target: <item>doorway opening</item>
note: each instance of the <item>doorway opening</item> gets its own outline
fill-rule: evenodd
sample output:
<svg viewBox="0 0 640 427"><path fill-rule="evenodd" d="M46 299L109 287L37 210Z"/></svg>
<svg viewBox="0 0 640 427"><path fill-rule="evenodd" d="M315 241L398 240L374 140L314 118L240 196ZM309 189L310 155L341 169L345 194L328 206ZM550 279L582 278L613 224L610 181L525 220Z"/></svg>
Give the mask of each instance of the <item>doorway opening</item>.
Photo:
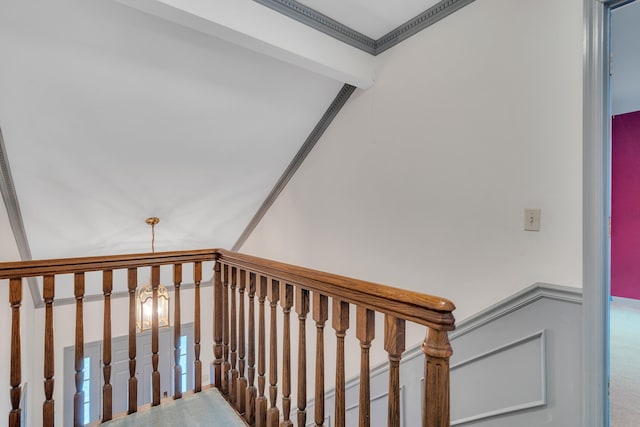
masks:
<svg viewBox="0 0 640 427"><path fill-rule="evenodd" d="M609 85L610 167L610 208L609 331L609 420L612 427L635 425L640 417L640 374L637 368L640 356L640 77L640 51L637 47L637 42L640 38L640 1L634 1L611 8L609 15L609 52L610 56Z"/></svg>

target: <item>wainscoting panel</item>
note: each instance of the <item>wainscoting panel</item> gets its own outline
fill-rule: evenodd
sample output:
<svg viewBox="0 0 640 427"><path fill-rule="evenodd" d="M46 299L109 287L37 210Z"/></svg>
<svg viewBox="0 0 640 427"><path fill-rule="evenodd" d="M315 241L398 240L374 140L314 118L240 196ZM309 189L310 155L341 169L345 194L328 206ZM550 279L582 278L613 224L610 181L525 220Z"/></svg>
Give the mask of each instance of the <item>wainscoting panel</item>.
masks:
<svg viewBox="0 0 640 427"><path fill-rule="evenodd" d="M546 401L545 334L544 330L498 347L451 366L451 393L456 397L451 406L451 425L459 425L482 419L545 405ZM478 389L484 390L478 394Z"/></svg>
<svg viewBox="0 0 640 427"><path fill-rule="evenodd" d="M456 330L450 334L454 354L451 360L451 424L467 427L536 427L540 425L562 427L579 427L581 423L581 327L582 295L580 289L542 283L537 283L459 323ZM424 357L419 345L413 345L403 356L400 370L402 427L420 426L422 408ZM387 411L388 363L374 366L371 371L372 427L387 426ZM346 383L347 426L357 425L359 380L355 378ZM334 407L334 389L326 392L326 414L332 419ZM312 414L313 402L309 402L308 414Z"/></svg>

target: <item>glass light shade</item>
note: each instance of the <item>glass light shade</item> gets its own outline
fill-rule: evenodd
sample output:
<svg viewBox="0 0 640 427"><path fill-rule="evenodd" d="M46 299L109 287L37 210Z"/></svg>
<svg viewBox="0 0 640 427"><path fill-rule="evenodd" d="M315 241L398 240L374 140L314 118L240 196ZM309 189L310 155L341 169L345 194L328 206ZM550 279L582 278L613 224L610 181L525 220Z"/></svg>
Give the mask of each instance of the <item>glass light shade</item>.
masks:
<svg viewBox="0 0 640 427"><path fill-rule="evenodd" d="M152 329L153 299L153 290L151 284L149 283L138 290L137 301L137 325L140 333L141 332ZM158 289L157 307L158 319L158 327L160 328L169 326L169 295L165 286L159 284Z"/></svg>

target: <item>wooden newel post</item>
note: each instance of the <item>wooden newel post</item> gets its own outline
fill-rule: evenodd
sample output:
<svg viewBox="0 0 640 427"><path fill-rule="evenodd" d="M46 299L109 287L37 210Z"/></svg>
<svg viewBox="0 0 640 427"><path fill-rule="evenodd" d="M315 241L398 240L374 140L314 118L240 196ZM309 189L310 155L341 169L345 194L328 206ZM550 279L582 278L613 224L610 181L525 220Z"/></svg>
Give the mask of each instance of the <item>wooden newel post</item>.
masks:
<svg viewBox="0 0 640 427"><path fill-rule="evenodd" d="M430 329L422 346L422 349L425 355L424 394L422 424L423 427L450 427L450 388L449 377L450 373L449 364L449 360L453 352L450 345L447 331Z"/></svg>
<svg viewBox="0 0 640 427"><path fill-rule="evenodd" d="M80 427L84 425L84 394L83 390L84 372L84 335L83 312L83 298L85 290L84 273L75 273L74 278L74 293L76 300L76 316L75 339L75 382L76 392L74 395L74 426Z"/></svg>
<svg viewBox="0 0 640 427"><path fill-rule="evenodd" d="M102 421L105 422L112 419L112 404L113 390L111 382L111 361L112 357L111 340L111 297L113 285L113 274L112 270L105 270L103 273L103 292L104 296L103 331L103 377L104 381L103 388L103 410Z"/></svg>
<svg viewBox="0 0 640 427"><path fill-rule="evenodd" d="M180 364L180 356L181 350L180 346L181 328L181 311L180 291L182 279L182 264L174 264L173 268L174 296L174 379L174 391L173 400L182 398L182 372ZM199 310L199 296L197 305ZM196 281L194 278L194 284Z"/></svg>
<svg viewBox="0 0 640 427"><path fill-rule="evenodd" d="M10 291L9 296L12 313L11 340L10 384L11 386L10 392L11 406L12 408L9 414L9 427L19 427L21 423L21 410L20 406L21 392L21 356L20 309L22 298L22 278L10 279Z"/></svg>
<svg viewBox="0 0 640 427"><path fill-rule="evenodd" d="M400 417L400 363L402 354L405 350L406 335L405 330L406 324L405 320L394 317L390 315L385 315L384 336L384 347L388 354L389 362L389 380L388 415L388 427L399 427L401 422Z"/></svg>
<svg viewBox="0 0 640 427"><path fill-rule="evenodd" d="M213 363L214 377L214 386L220 390L222 387L222 359L223 355L222 338L223 325L222 320L222 290L221 267L219 260L216 259L214 267L214 314L213 312L214 323L213 327L214 333L214 359Z"/></svg>
<svg viewBox="0 0 640 427"><path fill-rule="evenodd" d="M201 345L201 313L200 288L202 277L202 262L196 261L194 264L194 289L195 293L194 308L194 353L195 357L194 364L194 386L193 391L196 393L200 392L202 388L202 363L200 359Z"/></svg>
<svg viewBox="0 0 640 427"><path fill-rule="evenodd" d="M53 275L46 275L43 280L43 296L45 304L45 328L44 361L44 379L45 401L43 404L43 427L54 427L54 422L55 406L53 398L55 365L54 360L54 338L53 315L53 304L55 293L55 280Z"/></svg>

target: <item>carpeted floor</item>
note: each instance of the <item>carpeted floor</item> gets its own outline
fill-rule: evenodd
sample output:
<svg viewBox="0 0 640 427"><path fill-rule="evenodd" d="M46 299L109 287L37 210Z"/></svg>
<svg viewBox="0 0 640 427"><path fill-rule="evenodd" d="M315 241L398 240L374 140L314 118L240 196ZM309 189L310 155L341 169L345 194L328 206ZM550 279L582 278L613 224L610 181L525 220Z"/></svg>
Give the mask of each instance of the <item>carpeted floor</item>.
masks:
<svg viewBox="0 0 640 427"><path fill-rule="evenodd" d="M640 425L640 301L615 297L611 303L610 308L610 326L611 336L610 347L611 355L610 378L610 427L636 427Z"/></svg>
<svg viewBox="0 0 640 427"><path fill-rule="evenodd" d="M246 425L220 394L217 389L210 389L181 399L164 402L159 406L148 410L111 421L103 425L110 427L137 427L150 426L159 427L178 426L201 427L207 426L218 427L246 427Z"/></svg>

